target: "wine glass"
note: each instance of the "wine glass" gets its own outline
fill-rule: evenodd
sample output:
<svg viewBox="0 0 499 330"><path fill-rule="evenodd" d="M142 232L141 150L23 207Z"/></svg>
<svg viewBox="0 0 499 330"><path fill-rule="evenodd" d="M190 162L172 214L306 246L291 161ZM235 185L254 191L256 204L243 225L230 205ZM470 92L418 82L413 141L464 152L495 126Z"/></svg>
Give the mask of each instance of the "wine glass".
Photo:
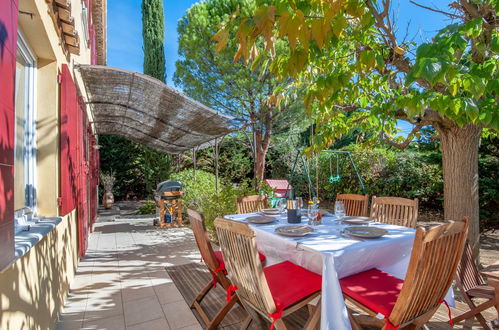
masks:
<svg viewBox="0 0 499 330"><path fill-rule="evenodd" d="M345 214L345 210L344 203L341 201L336 201L335 204L335 214L339 221L340 219L340 221L344 218Z"/></svg>
<svg viewBox="0 0 499 330"><path fill-rule="evenodd" d="M276 204L277 209L278 208L281 215L283 214L286 208L286 204L287 202L286 198L282 198L278 199L278 200Z"/></svg>
<svg viewBox="0 0 499 330"><path fill-rule="evenodd" d="M311 204L313 205L309 205L307 211L307 216L309 220L309 224L314 225L318 222L314 220L317 218L317 217L319 213L319 209L317 205L315 204Z"/></svg>

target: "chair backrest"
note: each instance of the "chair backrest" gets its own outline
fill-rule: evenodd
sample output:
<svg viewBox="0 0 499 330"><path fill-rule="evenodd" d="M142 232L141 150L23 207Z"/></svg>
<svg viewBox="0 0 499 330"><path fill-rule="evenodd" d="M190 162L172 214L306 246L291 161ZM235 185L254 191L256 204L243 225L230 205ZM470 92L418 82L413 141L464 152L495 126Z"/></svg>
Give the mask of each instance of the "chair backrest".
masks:
<svg viewBox="0 0 499 330"><path fill-rule="evenodd" d="M460 263L458 265L455 276L456 283L463 294L466 294L467 291L480 285L485 285L486 283L485 279L481 274L475 262L472 249L467 240L465 246Z"/></svg>
<svg viewBox="0 0 499 330"><path fill-rule="evenodd" d="M266 196L257 195L248 196L242 197L236 199L237 213L240 214L257 212L263 209L268 208L268 202Z"/></svg>
<svg viewBox="0 0 499 330"><path fill-rule="evenodd" d="M218 261L214 253L204 222L204 218L201 214L196 211L192 209L188 209L187 211L196 243L203 259L209 269L213 272L219 267Z"/></svg>
<svg viewBox="0 0 499 330"><path fill-rule="evenodd" d="M246 223L237 222L221 218L216 218L215 225L219 241L225 259L226 268L231 278L232 283L238 287L237 292L238 297L256 309L266 314L275 312L276 308L269 288L265 277L256 246L255 234Z"/></svg>
<svg viewBox="0 0 499 330"><path fill-rule="evenodd" d="M417 228L410 261L407 274L405 278L403 287L388 320L393 324L398 325L406 323L435 310L440 305L440 301L444 298L452 282L457 267L462 255L468 230L468 217L460 221L453 221L435 227L427 231L421 227Z"/></svg>
<svg viewBox="0 0 499 330"><path fill-rule="evenodd" d="M350 216L368 216L368 195L350 194L337 194L336 201L342 201L345 207L345 215Z"/></svg>
<svg viewBox="0 0 499 330"><path fill-rule="evenodd" d="M399 197L380 197L372 196L371 211L370 216L375 219L375 221L414 228L416 227L418 212L418 200L417 198L413 200Z"/></svg>

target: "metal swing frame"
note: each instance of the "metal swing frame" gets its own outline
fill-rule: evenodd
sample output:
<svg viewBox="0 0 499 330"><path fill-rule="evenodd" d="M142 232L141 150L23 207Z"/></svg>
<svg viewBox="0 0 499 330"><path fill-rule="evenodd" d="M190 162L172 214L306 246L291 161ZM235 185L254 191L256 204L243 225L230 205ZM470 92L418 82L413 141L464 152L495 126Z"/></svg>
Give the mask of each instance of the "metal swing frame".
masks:
<svg viewBox="0 0 499 330"><path fill-rule="evenodd" d="M293 167L288 178L288 186L286 190L286 198L289 199L290 197L290 181L295 178L306 178L309 186L310 192L312 198L316 197L316 191L310 177L310 172L304 155L302 154L303 150L299 149L297 153ZM333 154L337 156L346 155L351 165L360 184L363 194L366 194L365 186L356 166L353 160L349 151L333 150L324 150L320 152L323 152ZM305 171L305 176L297 176L295 175L297 163L299 158L301 158L302 165ZM332 154L330 158L331 161Z"/></svg>

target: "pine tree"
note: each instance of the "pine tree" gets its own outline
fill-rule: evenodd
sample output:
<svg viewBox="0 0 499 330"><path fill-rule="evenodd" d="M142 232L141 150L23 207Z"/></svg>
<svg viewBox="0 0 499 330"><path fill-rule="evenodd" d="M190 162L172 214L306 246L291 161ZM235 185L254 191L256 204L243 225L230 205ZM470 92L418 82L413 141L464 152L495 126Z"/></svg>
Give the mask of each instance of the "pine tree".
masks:
<svg viewBox="0 0 499 330"><path fill-rule="evenodd" d="M143 34L144 68L144 73L165 82L166 78L165 69L164 38L164 25L163 0L142 0L142 12Z"/></svg>

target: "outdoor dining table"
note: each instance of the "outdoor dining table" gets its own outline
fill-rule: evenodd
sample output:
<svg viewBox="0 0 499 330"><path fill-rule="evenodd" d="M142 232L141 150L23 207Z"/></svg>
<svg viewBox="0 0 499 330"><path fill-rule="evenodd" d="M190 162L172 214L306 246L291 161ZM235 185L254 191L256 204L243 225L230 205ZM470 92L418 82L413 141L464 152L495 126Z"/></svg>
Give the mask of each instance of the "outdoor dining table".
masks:
<svg viewBox="0 0 499 330"><path fill-rule="evenodd" d="M377 268L400 278L405 278L415 235L415 229L404 227L373 222L368 225L385 229L389 232L380 238L370 239L363 239L344 236L343 231L348 225L344 224L331 215L325 215L321 225L313 226L314 232L302 237L286 237L275 233L275 229L280 226L288 225L286 216L276 216L276 221L268 224L250 224L255 233L258 250L266 256L267 265L273 264L287 260L318 274L322 274L321 329L351 329L345 304L339 282L341 278L373 268ZM247 217L259 215L255 213L228 215L224 218L244 222ZM294 279L287 279L291 286Z"/></svg>

